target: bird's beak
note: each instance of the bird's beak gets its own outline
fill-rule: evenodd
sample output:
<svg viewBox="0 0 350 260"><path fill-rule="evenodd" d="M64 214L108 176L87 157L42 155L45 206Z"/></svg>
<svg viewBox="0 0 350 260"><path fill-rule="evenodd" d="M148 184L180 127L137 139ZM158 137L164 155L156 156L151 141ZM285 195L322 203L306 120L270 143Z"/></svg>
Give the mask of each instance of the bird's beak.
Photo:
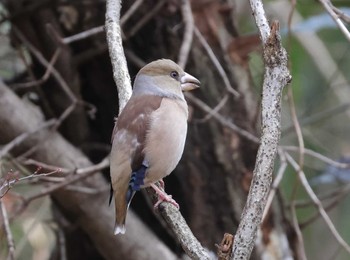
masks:
<svg viewBox="0 0 350 260"><path fill-rule="evenodd" d="M200 87L200 81L191 75L187 73L185 73L181 78L180 83L181 81L181 87L182 91L189 91Z"/></svg>

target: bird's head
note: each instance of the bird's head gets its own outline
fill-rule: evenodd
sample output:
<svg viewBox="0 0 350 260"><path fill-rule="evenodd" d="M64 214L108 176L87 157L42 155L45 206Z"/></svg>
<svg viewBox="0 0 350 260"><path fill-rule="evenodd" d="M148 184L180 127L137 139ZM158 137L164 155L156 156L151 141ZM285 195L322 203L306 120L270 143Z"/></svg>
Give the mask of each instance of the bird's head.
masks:
<svg viewBox="0 0 350 260"><path fill-rule="evenodd" d="M138 73L135 79L133 92L137 95L144 94L148 94L161 96L173 98L179 98L183 99L183 91L187 91L195 89L200 86L200 81L191 75L187 73L178 65L174 62L168 59L161 59L152 62L143 67Z"/></svg>

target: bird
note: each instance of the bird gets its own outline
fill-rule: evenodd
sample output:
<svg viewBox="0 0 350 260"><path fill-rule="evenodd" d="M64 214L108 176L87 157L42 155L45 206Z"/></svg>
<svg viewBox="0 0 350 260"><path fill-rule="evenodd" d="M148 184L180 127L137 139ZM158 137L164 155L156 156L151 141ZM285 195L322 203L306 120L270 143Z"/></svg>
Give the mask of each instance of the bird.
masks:
<svg viewBox="0 0 350 260"><path fill-rule="evenodd" d="M187 133L188 106L183 93L200 87L200 80L187 73L177 64L173 61L168 59L160 59L149 63L139 70L134 81L132 95L116 121L112 135L112 145L110 159L111 193L114 197L115 211L115 223L114 234L125 234L125 224L127 212L132 199L136 192L145 187L152 187L158 195L159 199L155 206L163 201L167 201L178 207L177 203L161 189L157 187L156 182L160 181L174 170L182 157Z"/></svg>

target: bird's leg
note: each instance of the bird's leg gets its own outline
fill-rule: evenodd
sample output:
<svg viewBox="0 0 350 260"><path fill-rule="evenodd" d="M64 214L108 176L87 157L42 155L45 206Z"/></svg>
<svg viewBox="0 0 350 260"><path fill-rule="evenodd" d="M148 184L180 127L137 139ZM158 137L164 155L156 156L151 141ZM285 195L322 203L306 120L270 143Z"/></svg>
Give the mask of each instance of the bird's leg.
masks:
<svg viewBox="0 0 350 260"><path fill-rule="evenodd" d="M151 186L155 191L158 195L158 201L154 204L154 208L157 208L161 202L165 201L170 203L174 205L178 210L179 208L179 206L177 202L173 199L172 200L172 196L165 193L165 191L160 189L157 185L153 183ZM162 186L164 187L164 181Z"/></svg>
<svg viewBox="0 0 350 260"><path fill-rule="evenodd" d="M162 190L165 190L165 184L163 180L164 179L160 179L158 182Z"/></svg>

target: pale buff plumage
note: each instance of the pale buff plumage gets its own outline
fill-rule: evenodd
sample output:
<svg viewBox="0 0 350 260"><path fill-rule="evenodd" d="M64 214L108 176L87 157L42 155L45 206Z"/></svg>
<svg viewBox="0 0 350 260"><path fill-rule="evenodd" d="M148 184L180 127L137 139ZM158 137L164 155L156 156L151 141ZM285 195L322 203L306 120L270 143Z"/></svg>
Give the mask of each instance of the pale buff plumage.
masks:
<svg viewBox="0 0 350 260"><path fill-rule="evenodd" d="M114 194L116 215L115 234L125 233L125 220L128 207L135 191L139 188L147 187L171 173L179 162L183 152L187 131L188 108L182 92L199 87L199 80L184 72L177 64L170 60L163 59L149 63L139 71L135 80L132 96L117 120L112 138L113 142L111 154L111 181Z"/></svg>

